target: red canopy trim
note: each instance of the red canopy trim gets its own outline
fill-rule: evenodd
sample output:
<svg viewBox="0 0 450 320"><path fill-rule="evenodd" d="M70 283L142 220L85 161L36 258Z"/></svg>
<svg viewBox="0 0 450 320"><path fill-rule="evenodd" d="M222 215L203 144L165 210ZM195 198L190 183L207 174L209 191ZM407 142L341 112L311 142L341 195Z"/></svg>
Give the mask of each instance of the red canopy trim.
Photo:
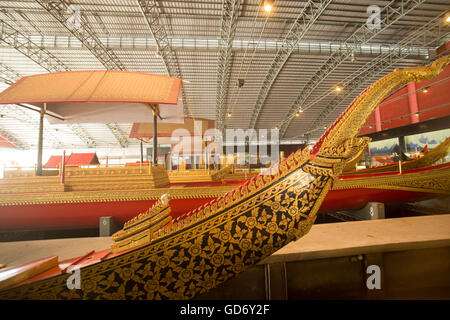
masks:
<svg viewBox="0 0 450 320"><path fill-rule="evenodd" d="M197 121L197 126L194 122L194 119L190 117L184 117L184 123L158 123L157 129L158 131L158 137L171 137L175 130L184 129L187 131L181 136L190 136L199 135L203 136L207 130L215 128L215 121L206 119L199 118L195 118L195 121ZM133 125L128 138L153 138L153 123L133 123ZM179 135L183 133L182 131L178 131Z"/></svg>
<svg viewBox="0 0 450 320"><path fill-rule="evenodd" d="M12 148L16 149L17 147L6 134L0 133L0 148Z"/></svg>
<svg viewBox="0 0 450 320"><path fill-rule="evenodd" d="M66 166L90 165L96 165L100 164L100 163L96 154L97 153L72 153L69 157L66 162Z"/></svg>
<svg viewBox="0 0 450 320"><path fill-rule="evenodd" d="M59 167L61 162L62 162L62 156L58 156L52 155L47 162L43 167L44 168L57 168Z"/></svg>

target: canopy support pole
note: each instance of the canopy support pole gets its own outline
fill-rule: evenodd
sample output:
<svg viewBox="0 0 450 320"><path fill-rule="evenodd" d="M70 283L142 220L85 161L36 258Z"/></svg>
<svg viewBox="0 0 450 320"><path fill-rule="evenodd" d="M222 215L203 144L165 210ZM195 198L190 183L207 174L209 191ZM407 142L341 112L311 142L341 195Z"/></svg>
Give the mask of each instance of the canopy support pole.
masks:
<svg viewBox="0 0 450 320"><path fill-rule="evenodd" d="M38 139L38 152L37 163L36 176L42 176L42 163L43 143L43 132L44 120L44 116L46 112L46 103L44 103L44 105L40 110L39 132Z"/></svg>
<svg viewBox="0 0 450 320"><path fill-rule="evenodd" d="M143 142L141 138L140 140L140 164L141 162L140 166L144 165L143 164Z"/></svg>
<svg viewBox="0 0 450 320"><path fill-rule="evenodd" d="M61 167L61 183L64 184L65 182L65 162L66 154L66 150L64 150L63 153Z"/></svg>
<svg viewBox="0 0 450 320"><path fill-rule="evenodd" d="M157 115L158 115L155 111L153 114L153 122L154 126L153 135L153 150L152 160L153 166L157 166Z"/></svg>

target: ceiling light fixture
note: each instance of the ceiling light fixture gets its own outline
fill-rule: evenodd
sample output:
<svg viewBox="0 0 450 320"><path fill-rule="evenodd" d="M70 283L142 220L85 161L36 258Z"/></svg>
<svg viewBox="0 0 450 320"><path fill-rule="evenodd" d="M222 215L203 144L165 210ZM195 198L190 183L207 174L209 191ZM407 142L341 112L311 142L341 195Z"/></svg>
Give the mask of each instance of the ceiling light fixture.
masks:
<svg viewBox="0 0 450 320"><path fill-rule="evenodd" d="M264 0L263 5L265 11L267 12L271 12L273 8L273 1L269 0Z"/></svg>
<svg viewBox="0 0 450 320"><path fill-rule="evenodd" d="M337 93L341 93L343 89L342 85L339 84L335 86L334 91Z"/></svg>
<svg viewBox="0 0 450 320"><path fill-rule="evenodd" d="M228 112L227 115L228 118L231 118L232 117L232 113L230 112Z"/></svg>
<svg viewBox="0 0 450 320"><path fill-rule="evenodd" d="M424 93L428 93L428 88L425 87L422 91Z"/></svg>

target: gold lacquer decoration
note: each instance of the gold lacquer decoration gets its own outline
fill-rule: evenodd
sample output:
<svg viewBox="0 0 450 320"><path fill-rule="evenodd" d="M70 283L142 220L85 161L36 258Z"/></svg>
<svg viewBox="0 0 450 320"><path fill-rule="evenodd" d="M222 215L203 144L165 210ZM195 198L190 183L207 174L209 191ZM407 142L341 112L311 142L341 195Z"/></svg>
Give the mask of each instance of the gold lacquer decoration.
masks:
<svg viewBox="0 0 450 320"><path fill-rule="evenodd" d="M450 136L441 143L430 151L426 151L423 155L418 157L418 159L415 159L402 163L402 170L408 170L426 167L434 164L443 158L447 156L450 150Z"/></svg>
<svg viewBox="0 0 450 320"><path fill-rule="evenodd" d="M95 193L99 190L108 190L111 194L115 191L124 190L154 189L169 186L169 177L164 167L160 166L143 166L129 167L125 166L123 167L89 168L67 167L66 170L64 183L61 183L61 178L58 176L34 176L0 179L0 205L9 205L9 199L33 199L22 204L39 203L39 198L63 198L70 199L74 194L70 193L65 195L60 194L68 191L72 192L89 191Z"/></svg>
<svg viewBox="0 0 450 320"><path fill-rule="evenodd" d="M188 219L181 220L170 227L156 230L150 243L81 269L83 282L97 284L73 291L69 290L66 285L68 273L0 292L0 298L28 298L43 299L47 298L66 299L70 298L89 299L190 299L211 289L242 272L289 243L303 236L310 230L318 210L336 178L340 175L345 164L357 154L362 143L356 136L365 119L389 90L384 90L385 86L394 87L405 82L429 77L436 74L436 68L442 70L443 58L431 67L423 69L407 69L406 73L397 70L394 77L389 75L382 79L383 87L376 83L365 91L363 98L345 113L344 126L337 123L323 146L310 155L307 148L294 154L269 170L208 204L187 214Z"/></svg>
<svg viewBox="0 0 450 320"><path fill-rule="evenodd" d="M212 175L211 173L211 180L213 181L217 181L222 180L233 171L233 164L229 164L224 167L216 172L215 171Z"/></svg>
<svg viewBox="0 0 450 320"><path fill-rule="evenodd" d="M334 146L338 146L343 143L346 139L357 136L361 128L375 109L391 91L401 84L434 78L449 64L450 56L448 55L438 59L430 65L407 68L400 70L397 69L377 81L356 98L346 111L340 116L320 140L320 147Z"/></svg>
<svg viewBox="0 0 450 320"><path fill-rule="evenodd" d="M170 214L171 210L169 204L170 197L168 194L164 194L159 201L158 201L146 212L140 214L134 218L126 222L123 229L112 235L112 239L113 243L111 247L113 253L121 252L150 242L153 238L154 232L161 229L166 228L172 225L172 218Z"/></svg>
<svg viewBox="0 0 450 320"><path fill-rule="evenodd" d="M437 163L448 155L450 148L450 136L441 143L430 151L425 151L423 155L419 155L417 158L401 162L402 171L411 170L415 169L428 167L433 165ZM345 173L351 175L366 173L372 173L391 172L400 171L399 163L395 163L390 165L372 168L357 170Z"/></svg>

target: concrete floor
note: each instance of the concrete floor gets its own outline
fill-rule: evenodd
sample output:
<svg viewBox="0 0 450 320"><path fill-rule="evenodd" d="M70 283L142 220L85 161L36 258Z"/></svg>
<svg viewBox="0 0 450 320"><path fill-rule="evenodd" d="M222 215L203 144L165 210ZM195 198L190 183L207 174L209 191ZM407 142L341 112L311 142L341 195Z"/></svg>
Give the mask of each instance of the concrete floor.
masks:
<svg viewBox="0 0 450 320"><path fill-rule="evenodd" d="M290 243L266 259L264 263L295 261L354 255L365 253L396 251L450 246L450 214L444 215L437 215L413 217L348 222L314 225L307 235L295 242Z"/></svg>
<svg viewBox="0 0 450 320"><path fill-rule="evenodd" d="M450 214L446 215L439 215L366 221L349 222L314 225L309 233L303 238L284 247L261 263L270 263L307 260L354 255L373 252L382 252L450 246ZM57 255L60 261L85 254L93 250L97 251L109 248L111 241L110 237L99 237L97 238L84 238L7 242L0 242L0 264L11 266L48 256Z"/></svg>

